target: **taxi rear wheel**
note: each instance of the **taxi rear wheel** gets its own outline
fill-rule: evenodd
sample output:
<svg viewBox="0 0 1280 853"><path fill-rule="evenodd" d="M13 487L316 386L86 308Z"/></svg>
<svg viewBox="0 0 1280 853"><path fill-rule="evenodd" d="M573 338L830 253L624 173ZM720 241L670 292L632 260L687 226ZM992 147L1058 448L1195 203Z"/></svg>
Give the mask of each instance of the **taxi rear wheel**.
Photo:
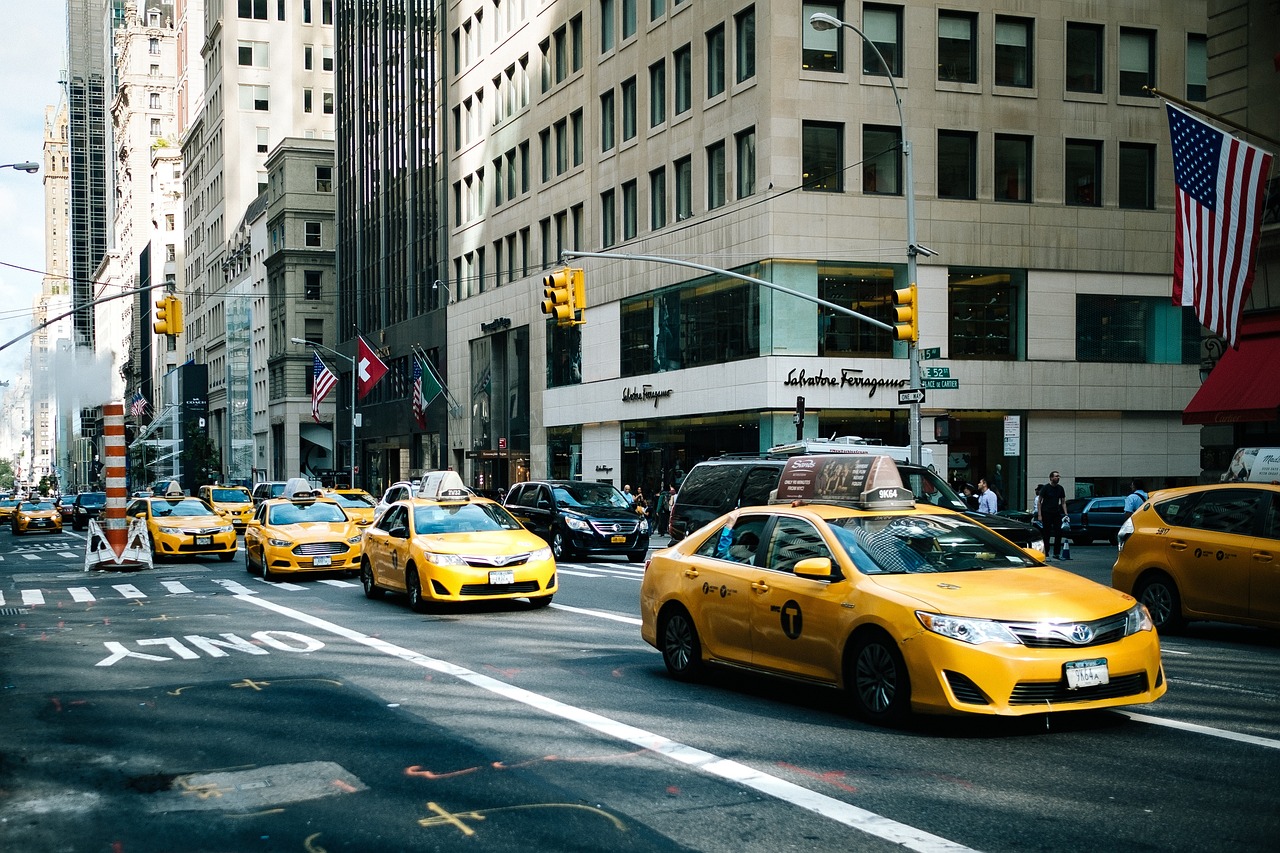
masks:
<svg viewBox="0 0 1280 853"><path fill-rule="evenodd" d="M1167 575L1161 572L1155 572L1144 577L1138 585L1135 596L1148 610L1157 631L1174 632L1185 626L1185 620L1182 614L1180 596L1175 582Z"/></svg>
<svg viewBox="0 0 1280 853"><path fill-rule="evenodd" d="M422 594L421 582L416 567L411 564L406 569L406 588L411 609L417 613L424 613L428 609Z"/></svg>
<svg viewBox="0 0 1280 853"><path fill-rule="evenodd" d="M702 667L700 641L692 618L683 607L674 607L664 616L659 634L663 659L670 675L678 680L689 681L696 679L701 673Z"/></svg>
<svg viewBox="0 0 1280 853"><path fill-rule="evenodd" d="M361 561L360 576L366 598L375 599L381 597L382 591L376 584L369 560L366 558Z"/></svg>
<svg viewBox="0 0 1280 853"><path fill-rule="evenodd" d="M855 638L852 652L846 662L845 686L853 702L855 713L864 720L880 724L897 722L907 715L910 705L910 684L905 662L891 638L882 632L877 631Z"/></svg>

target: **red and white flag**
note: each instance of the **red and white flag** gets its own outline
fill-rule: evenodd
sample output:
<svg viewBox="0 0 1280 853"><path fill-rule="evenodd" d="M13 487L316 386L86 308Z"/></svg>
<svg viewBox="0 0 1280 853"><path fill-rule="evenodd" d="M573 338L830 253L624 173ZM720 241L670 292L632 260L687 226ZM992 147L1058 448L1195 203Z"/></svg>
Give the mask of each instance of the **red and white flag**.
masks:
<svg viewBox="0 0 1280 853"><path fill-rule="evenodd" d="M356 363L357 395L361 400L368 395L388 370L387 366L378 356L362 336L358 336L358 351Z"/></svg>
<svg viewBox="0 0 1280 853"><path fill-rule="evenodd" d="M1193 307L1200 322L1238 349L1239 320L1253 283L1266 184L1273 157L1256 147L1227 135L1168 103L1175 181L1175 236L1173 304Z"/></svg>
<svg viewBox="0 0 1280 853"><path fill-rule="evenodd" d="M322 401L337 383L337 378L322 361L313 350L313 381L312 404L313 418L317 423L321 423L320 412L319 408Z"/></svg>

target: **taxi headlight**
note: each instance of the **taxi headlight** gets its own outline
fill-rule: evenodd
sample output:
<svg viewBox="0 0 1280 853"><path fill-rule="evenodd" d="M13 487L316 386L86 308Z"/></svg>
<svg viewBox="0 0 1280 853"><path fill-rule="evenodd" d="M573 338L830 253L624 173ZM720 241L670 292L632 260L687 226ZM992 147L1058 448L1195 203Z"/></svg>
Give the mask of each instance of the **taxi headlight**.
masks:
<svg viewBox="0 0 1280 853"><path fill-rule="evenodd" d="M429 562L441 566L467 566L466 562L460 555L424 551L423 556Z"/></svg>
<svg viewBox="0 0 1280 853"><path fill-rule="evenodd" d="M363 534L359 534L354 536L350 537L346 540L348 544L359 544L363 538Z"/></svg>
<svg viewBox="0 0 1280 853"><path fill-rule="evenodd" d="M573 516L565 515L564 520L566 526L573 530L584 532L591 530L590 525L586 520Z"/></svg>
<svg viewBox="0 0 1280 853"><path fill-rule="evenodd" d="M1135 532L1135 527L1132 521L1132 517L1128 517L1122 524L1117 533L1117 543L1119 551L1123 551L1128 538Z"/></svg>
<svg viewBox="0 0 1280 853"><path fill-rule="evenodd" d="M228 524L219 527L217 532L222 533L229 532L233 532L235 528L233 524Z"/></svg>
<svg viewBox="0 0 1280 853"><path fill-rule="evenodd" d="M553 558L553 553L550 547L545 547L530 553L529 558L529 562L543 561L548 560Z"/></svg>
<svg viewBox="0 0 1280 853"><path fill-rule="evenodd" d="M1125 637L1141 631L1149 631L1154 630L1154 625L1150 614L1145 605L1137 602L1126 614Z"/></svg>
<svg viewBox="0 0 1280 853"><path fill-rule="evenodd" d="M183 532L183 528L159 526L158 529L160 533L171 535L178 535Z"/></svg>
<svg viewBox="0 0 1280 853"><path fill-rule="evenodd" d="M270 538L267 539L268 544L274 547L287 548L291 547L293 543L289 540Z"/></svg>
<svg viewBox="0 0 1280 853"><path fill-rule="evenodd" d="M1019 640L1004 624L991 620L966 618L916 611L916 615L924 627L930 631L949 638L976 645L989 642L1000 642L1014 644L1020 644Z"/></svg>

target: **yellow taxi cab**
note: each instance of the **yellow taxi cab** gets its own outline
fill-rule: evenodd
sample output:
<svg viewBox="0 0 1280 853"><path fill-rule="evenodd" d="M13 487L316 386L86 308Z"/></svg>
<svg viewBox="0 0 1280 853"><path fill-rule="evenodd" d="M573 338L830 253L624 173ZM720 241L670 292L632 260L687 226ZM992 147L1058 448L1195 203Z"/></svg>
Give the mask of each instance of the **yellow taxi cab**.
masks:
<svg viewBox="0 0 1280 853"><path fill-rule="evenodd" d="M238 549L234 526L208 504L198 498L174 494L133 499L126 508L127 517L144 519L150 539L153 559L158 562L168 557L215 554L225 562L233 559Z"/></svg>
<svg viewBox="0 0 1280 853"><path fill-rule="evenodd" d="M10 523L18 506L22 501L15 498L7 498L0 501L0 523Z"/></svg>
<svg viewBox="0 0 1280 853"><path fill-rule="evenodd" d="M14 508L10 521L11 531L15 536L35 531L61 533L63 528L61 510L51 499L39 499L32 501L22 501Z"/></svg>
<svg viewBox="0 0 1280 853"><path fill-rule="evenodd" d="M874 723L892 723L912 712L1011 716L1148 703L1166 692L1158 639L1144 606L1130 596L1043 563L1040 551L1024 550L958 512L930 505L917 508L891 457L818 455L788 459L771 505L735 509L652 557L646 567L641 590L642 638L660 650L672 677L693 680L708 663L722 663L844 688L857 715Z"/></svg>
<svg viewBox="0 0 1280 853"><path fill-rule="evenodd" d="M550 548L542 539L525 529L504 507L465 488L455 472L433 472L424 477L416 497L393 502L365 532L360 574L366 597L378 598L384 589L406 594L414 611L423 612L431 602L452 602L528 598L533 607L547 606L558 589L556 565Z"/></svg>
<svg viewBox="0 0 1280 853"><path fill-rule="evenodd" d="M1120 527L1117 538L1120 550L1113 568L1111 585L1138 598L1149 610L1158 631L1174 632L1193 620L1212 620L1280 629L1280 485L1244 481L1167 489L1153 493Z"/></svg>
<svg viewBox="0 0 1280 853"><path fill-rule="evenodd" d="M254 505L249 490L241 486L204 485L199 488L198 497L213 507L217 512L230 520L238 532L243 532L248 520L254 515Z"/></svg>
<svg viewBox="0 0 1280 853"><path fill-rule="evenodd" d="M343 571L355 573L360 565L363 525L347 515L339 505L313 491L303 479L299 488L287 488L280 498L267 499L258 506L245 531L245 559L247 571L260 573L268 582L290 574Z"/></svg>
<svg viewBox="0 0 1280 853"><path fill-rule="evenodd" d="M371 524L373 520L376 501L369 493L361 489L326 489L320 495L321 499L333 501L341 507L348 516L356 520Z"/></svg>

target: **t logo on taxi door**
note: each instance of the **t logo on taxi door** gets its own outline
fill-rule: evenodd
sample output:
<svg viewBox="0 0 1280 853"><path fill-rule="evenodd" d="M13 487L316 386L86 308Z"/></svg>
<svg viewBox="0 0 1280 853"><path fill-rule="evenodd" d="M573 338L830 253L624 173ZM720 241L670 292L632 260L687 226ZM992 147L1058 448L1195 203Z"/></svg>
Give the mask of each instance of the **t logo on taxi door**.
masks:
<svg viewBox="0 0 1280 853"><path fill-rule="evenodd" d="M794 600L788 600L780 609L780 621L783 632L791 639L797 639L802 631L802 613L799 604Z"/></svg>

